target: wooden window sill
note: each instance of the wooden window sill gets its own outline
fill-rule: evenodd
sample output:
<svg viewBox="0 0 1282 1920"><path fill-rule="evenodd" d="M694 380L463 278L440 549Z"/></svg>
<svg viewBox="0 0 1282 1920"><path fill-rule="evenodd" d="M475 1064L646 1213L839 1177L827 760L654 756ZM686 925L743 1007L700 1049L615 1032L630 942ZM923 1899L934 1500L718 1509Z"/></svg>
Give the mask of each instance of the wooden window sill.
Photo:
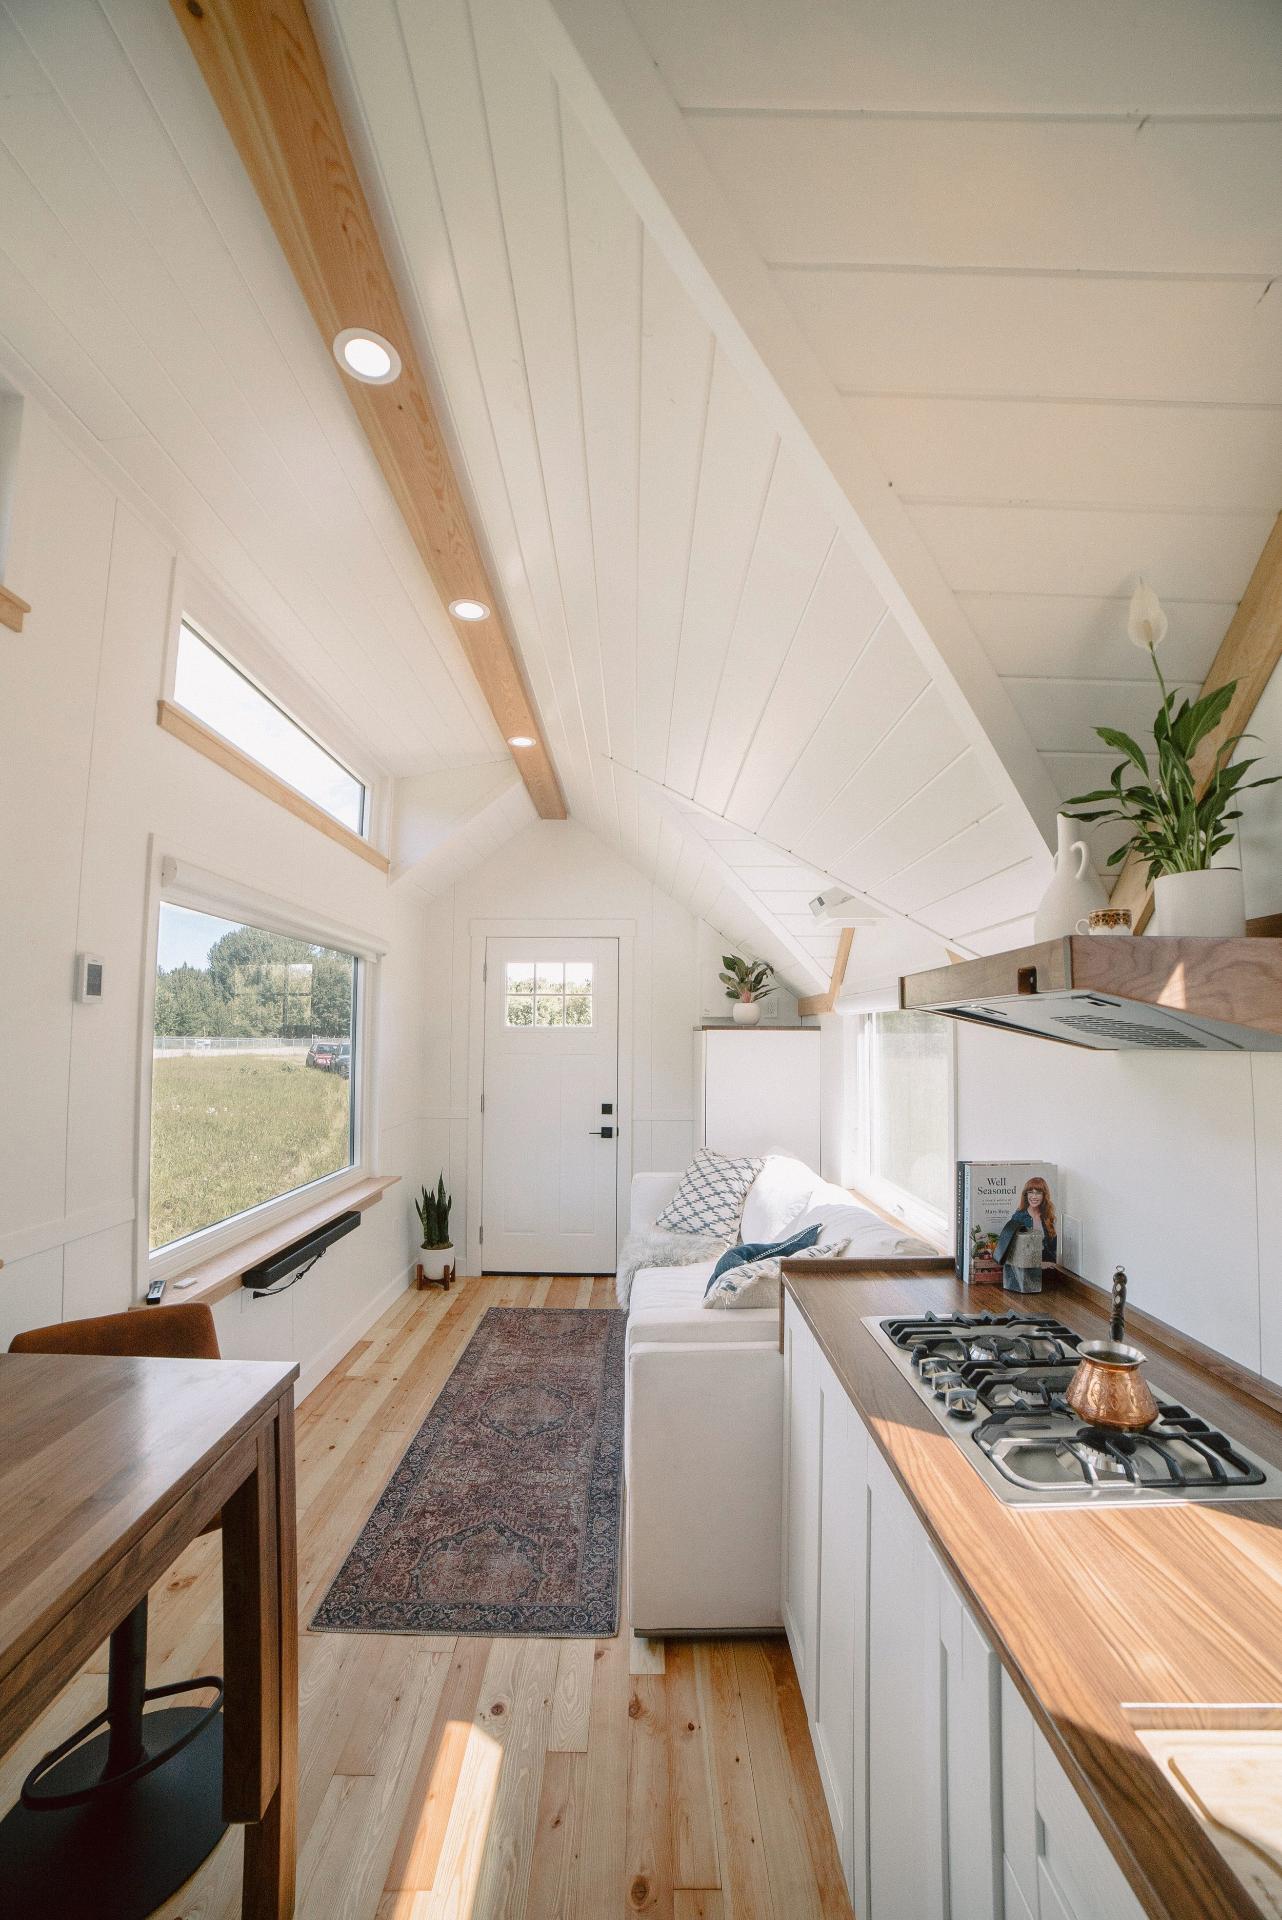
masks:
<svg viewBox="0 0 1282 1920"><path fill-rule="evenodd" d="M31 611L30 605L9 589L0 584L0 623L19 633L23 631L23 622L25 615Z"/></svg>
<svg viewBox="0 0 1282 1920"><path fill-rule="evenodd" d="M356 1181L305 1208L187 1268L166 1276L166 1291L162 1302L167 1305L200 1302L209 1305L238 1291L243 1273L346 1211L364 1212L379 1202L386 1191L400 1180L400 1176L373 1175ZM194 1276L193 1284L179 1289L174 1283ZM146 1301L135 1301L133 1310L146 1310Z"/></svg>
<svg viewBox="0 0 1282 1920"><path fill-rule="evenodd" d="M184 708L162 698L157 705L157 722L160 727L342 847L358 855L385 874L390 872L390 858L188 713Z"/></svg>

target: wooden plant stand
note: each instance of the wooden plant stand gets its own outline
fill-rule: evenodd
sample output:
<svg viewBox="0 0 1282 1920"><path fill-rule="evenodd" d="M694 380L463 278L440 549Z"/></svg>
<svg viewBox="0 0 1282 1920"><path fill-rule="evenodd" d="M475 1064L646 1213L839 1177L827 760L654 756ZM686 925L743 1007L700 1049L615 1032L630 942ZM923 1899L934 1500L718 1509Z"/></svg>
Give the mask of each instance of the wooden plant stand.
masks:
<svg viewBox="0 0 1282 1920"><path fill-rule="evenodd" d="M446 1267L443 1277L438 1280L429 1278L425 1274L422 1263L417 1263L415 1269L415 1278L418 1289L423 1290L435 1286L439 1286L448 1291L456 1276L457 1261Z"/></svg>

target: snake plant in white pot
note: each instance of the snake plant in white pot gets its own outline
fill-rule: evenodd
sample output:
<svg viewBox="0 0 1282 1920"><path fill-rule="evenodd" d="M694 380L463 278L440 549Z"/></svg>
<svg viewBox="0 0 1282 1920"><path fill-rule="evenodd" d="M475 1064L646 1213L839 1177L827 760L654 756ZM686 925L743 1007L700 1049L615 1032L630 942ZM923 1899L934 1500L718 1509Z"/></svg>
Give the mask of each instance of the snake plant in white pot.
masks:
<svg viewBox="0 0 1282 1920"><path fill-rule="evenodd" d="M425 1278L434 1281L442 1280L453 1261L454 1250L450 1235L449 1219L453 1198L446 1191L442 1172L435 1194L425 1186L414 1204L422 1232L422 1265Z"/></svg>
<svg viewBox="0 0 1282 1920"><path fill-rule="evenodd" d="M1235 937L1246 931L1241 868L1216 863L1217 856L1234 844L1233 823L1240 819L1239 795L1252 788L1273 784L1280 776L1246 777L1259 761L1233 758L1246 734L1224 737L1209 761L1199 751L1222 722L1237 688L1234 680L1191 701L1168 690L1156 654L1169 625L1155 591L1141 580L1132 598L1127 629L1133 643L1149 654L1162 699L1154 724L1155 766L1132 736L1114 727L1095 728L1105 745L1124 756L1105 787L1069 801L1070 817L1085 822L1121 820L1131 829L1128 839L1110 855L1108 865L1118 867L1132 852L1145 863L1155 902L1155 932L1161 935Z"/></svg>

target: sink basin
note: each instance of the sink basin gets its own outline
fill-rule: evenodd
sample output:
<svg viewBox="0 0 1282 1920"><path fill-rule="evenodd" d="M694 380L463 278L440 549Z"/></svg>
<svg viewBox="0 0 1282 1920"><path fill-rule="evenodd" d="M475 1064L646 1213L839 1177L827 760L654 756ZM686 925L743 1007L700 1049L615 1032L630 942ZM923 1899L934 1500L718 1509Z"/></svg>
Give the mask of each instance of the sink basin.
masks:
<svg viewBox="0 0 1282 1920"><path fill-rule="evenodd" d="M1282 1703L1130 1705L1125 1709L1138 1737L1198 1821L1227 1864L1269 1920L1282 1920Z"/></svg>

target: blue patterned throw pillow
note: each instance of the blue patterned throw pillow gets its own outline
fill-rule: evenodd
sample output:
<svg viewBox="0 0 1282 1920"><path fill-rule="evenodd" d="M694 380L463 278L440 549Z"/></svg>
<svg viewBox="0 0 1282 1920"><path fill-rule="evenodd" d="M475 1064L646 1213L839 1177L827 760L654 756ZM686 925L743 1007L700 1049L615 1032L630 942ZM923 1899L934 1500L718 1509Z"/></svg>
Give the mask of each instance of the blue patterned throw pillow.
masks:
<svg viewBox="0 0 1282 1920"><path fill-rule="evenodd" d="M819 1240L820 1227L816 1224L775 1243L743 1243L727 1250L718 1260L705 1289L705 1298L713 1292L720 1278L735 1267L747 1263L773 1258L782 1259L813 1245Z"/></svg>
<svg viewBox="0 0 1282 1920"><path fill-rule="evenodd" d="M703 1298L703 1306L711 1309L778 1309L782 1287L781 1264L783 1260L822 1260L839 1258L849 1246L849 1238L831 1238L823 1242L814 1237L814 1228L793 1237L800 1245L785 1243L780 1249L724 1266L720 1261Z"/></svg>
<svg viewBox="0 0 1282 1920"><path fill-rule="evenodd" d="M675 1232L713 1236L729 1241L736 1237L747 1193L764 1163L761 1158L731 1158L701 1147L696 1153L694 1163L683 1176L675 1195L658 1217L655 1226Z"/></svg>

